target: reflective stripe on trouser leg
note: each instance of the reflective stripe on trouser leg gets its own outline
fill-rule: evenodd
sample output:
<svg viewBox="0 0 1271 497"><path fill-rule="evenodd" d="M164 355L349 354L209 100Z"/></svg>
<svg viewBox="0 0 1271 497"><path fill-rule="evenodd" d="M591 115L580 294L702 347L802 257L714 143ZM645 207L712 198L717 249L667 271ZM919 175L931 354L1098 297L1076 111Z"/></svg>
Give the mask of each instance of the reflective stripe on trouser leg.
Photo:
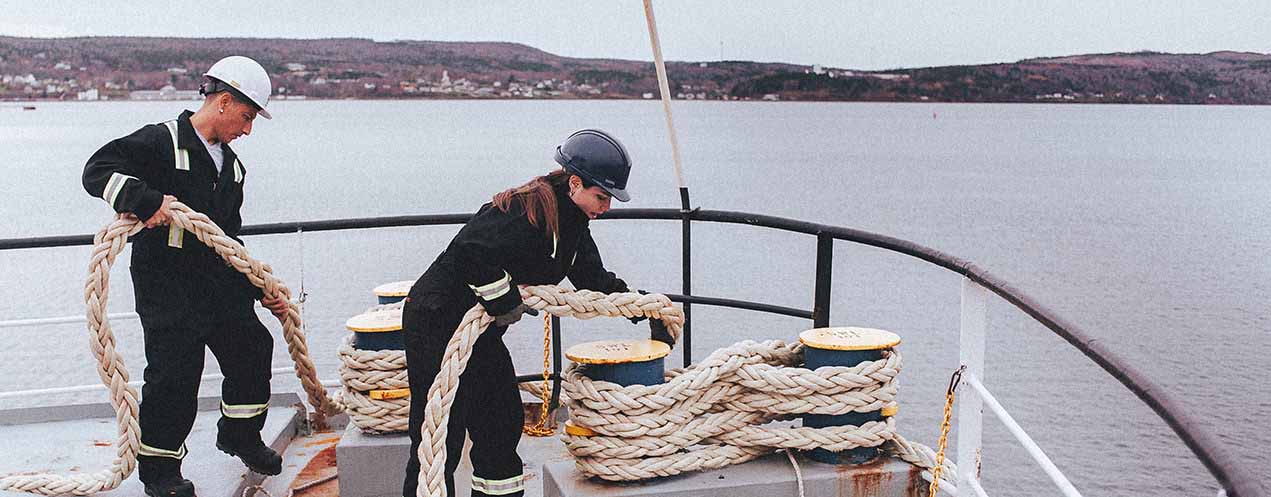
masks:
<svg viewBox="0 0 1271 497"><path fill-rule="evenodd" d="M524 475L522 474L509 478L498 480L483 479L474 475L472 478L472 490L475 492L481 492L488 495L504 495L524 491Z"/></svg>
<svg viewBox="0 0 1271 497"><path fill-rule="evenodd" d="M258 416L266 412L268 408L268 403L262 404L231 405L222 401L221 406L221 411L222 415L228 418L239 419L246 419Z"/></svg>
<svg viewBox="0 0 1271 497"><path fill-rule="evenodd" d="M139 456L160 457L170 458L179 460L184 458L187 453L187 449L185 444L182 444L178 450L169 450L158 448L141 443L138 453Z"/></svg>

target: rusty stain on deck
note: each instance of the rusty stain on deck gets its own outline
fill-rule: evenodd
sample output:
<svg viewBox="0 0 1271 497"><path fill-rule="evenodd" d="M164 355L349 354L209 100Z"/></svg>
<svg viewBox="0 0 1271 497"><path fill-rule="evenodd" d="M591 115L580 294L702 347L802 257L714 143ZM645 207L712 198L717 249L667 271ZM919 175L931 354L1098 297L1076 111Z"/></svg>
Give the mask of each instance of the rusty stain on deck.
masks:
<svg viewBox="0 0 1271 497"><path fill-rule="evenodd" d="M894 474L885 469L887 458L879 458L870 462L858 465L840 465L835 468L837 480L835 496L840 497L882 497L886 495L893 495L888 490L895 491L891 484ZM922 477L923 469L916 466L911 466L908 472L904 495L908 497L928 497L928 484Z"/></svg>

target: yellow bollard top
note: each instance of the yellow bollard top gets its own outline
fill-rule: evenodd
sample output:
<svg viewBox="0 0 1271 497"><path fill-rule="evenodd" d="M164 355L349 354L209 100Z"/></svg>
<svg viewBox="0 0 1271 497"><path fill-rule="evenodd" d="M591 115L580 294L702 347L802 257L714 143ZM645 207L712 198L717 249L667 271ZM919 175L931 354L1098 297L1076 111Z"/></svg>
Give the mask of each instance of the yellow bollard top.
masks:
<svg viewBox="0 0 1271 497"><path fill-rule="evenodd" d="M346 320L346 327L350 330L356 332L387 332L400 331L402 328L402 309L387 310L363 313Z"/></svg>
<svg viewBox="0 0 1271 497"><path fill-rule="evenodd" d="M410 288L414 285L414 280L405 280L381 284L373 289L373 293L378 297L404 297L408 295Z"/></svg>
<svg viewBox="0 0 1271 497"><path fill-rule="evenodd" d="M669 354L671 349L669 345L658 341L637 339L618 339L584 343L573 346L566 350L565 354L568 359L577 363L588 364L618 364L647 361L664 357Z"/></svg>
<svg viewBox="0 0 1271 497"><path fill-rule="evenodd" d="M800 333L800 342L809 347L825 350L855 351L864 350L878 350L891 348L899 344L901 340L897 334L879 329L856 327L832 327L811 329Z"/></svg>
<svg viewBox="0 0 1271 497"><path fill-rule="evenodd" d="M567 420L564 425L564 430L567 434L575 436L589 437L597 435L596 432L586 427L575 424L573 420Z"/></svg>
<svg viewBox="0 0 1271 497"><path fill-rule="evenodd" d="M406 398L410 396L410 391L408 387L403 389L379 390L372 390L368 392L368 396L372 399L377 400L390 400L402 398Z"/></svg>

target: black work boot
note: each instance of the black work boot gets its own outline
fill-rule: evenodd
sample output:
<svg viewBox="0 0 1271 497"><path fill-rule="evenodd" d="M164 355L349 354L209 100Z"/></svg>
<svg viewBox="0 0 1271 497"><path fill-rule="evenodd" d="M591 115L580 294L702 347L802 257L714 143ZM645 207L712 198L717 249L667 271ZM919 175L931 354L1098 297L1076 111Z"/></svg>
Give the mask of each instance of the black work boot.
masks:
<svg viewBox="0 0 1271 497"><path fill-rule="evenodd" d="M232 456L238 457L251 471L265 475L277 475L281 473L282 467L282 457L276 452L267 446L257 437L246 442L233 440L233 438L218 434L218 439L216 445L218 449Z"/></svg>
<svg viewBox="0 0 1271 497"><path fill-rule="evenodd" d="M247 419L235 419L223 417L218 421L218 430L216 448L230 455L238 457L251 471L265 475L277 475L281 473L282 467L282 457L276 452L267 446L261 441L260 432L264 423L265 415Z"/></svg>
<svg viewBox="0 0 1271 497"><path fill-rule="evenodd" d="M150 497L196 497L195 489L192 483L182 477L180 472L181 460L164 457L138 456L138 478L143 482L145 494Z"/></svg>
<svg viewBox="0 0 1271 497"><path fill-rule="evenodd" d="M194 485L189 481L178 476L151 483L146 483L144 487L145 494L150 497L196 497Z"/></svg>

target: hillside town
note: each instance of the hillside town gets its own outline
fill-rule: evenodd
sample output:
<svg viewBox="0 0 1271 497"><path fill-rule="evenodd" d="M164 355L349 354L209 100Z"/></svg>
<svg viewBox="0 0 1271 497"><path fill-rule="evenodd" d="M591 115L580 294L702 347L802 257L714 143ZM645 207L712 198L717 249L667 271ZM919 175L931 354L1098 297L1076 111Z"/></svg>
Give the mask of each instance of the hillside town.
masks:
<svg viewBox="0 0 1271 497"><path fill-rule="evenodd" d="M1031 59L1010 63L865 71L813 65L740 61L668 61L672 99L687 100L1109 103L1174 104L1271 104L1271 55L1241 52L1182 54L1138 52ZM236 50L263 62L274 81L277 99L658 99L658 83L650 61L568 58L515 43L491 42L374 41L363 39L226 39ZM0 101L182 100L199 98L200 68L208 67L216 56L204 49L208 40L188 38L0 38Z"/></svg>
<svg viewBox="0 0 1271 497"><path fill-rule="evenodd" d="M412 97L457 98L589 98L604 97L607 84L593 85L566 80L547 79L536 81L480 81L464 78L452 79L445 69L436 80L421 78L393 82L382 77L326 75L320 71L309 71L304 64L290 63L285 65L287 72L279 76L284 81L303 81L297 86L278 86L278 99L304 99L309 97L308 93L327 98L355 95L361 98L408 98ZM95 77L84 67L76 68L65 62L56 62L41 78L33 74L0 74L0 98L11 99L96 101L101 100L189 100L202 98L197 89L188 89L193 84L186 68L174 67L165 70L172 75L171 81L156 88L148 88L131 80L120 81ZM678 98L706 98L705 92L691 93L691 86L686 85L687 94L679 93ZM644 93L643 98L653 98L652 93ZM309 92L297 91L298 86Z"/></svg>

